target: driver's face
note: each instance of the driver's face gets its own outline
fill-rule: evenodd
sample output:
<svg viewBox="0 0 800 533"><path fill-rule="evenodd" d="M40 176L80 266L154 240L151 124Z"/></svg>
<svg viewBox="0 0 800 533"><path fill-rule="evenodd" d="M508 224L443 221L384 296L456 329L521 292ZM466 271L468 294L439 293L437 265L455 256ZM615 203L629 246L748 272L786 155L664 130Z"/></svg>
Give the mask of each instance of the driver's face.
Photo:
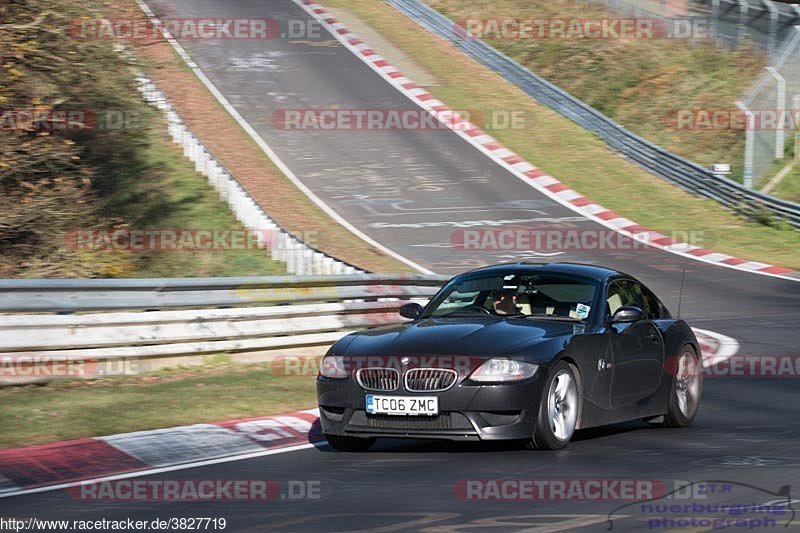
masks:
<svg viewBox="0 0 800 533"><path fill-rule="evenodd" d="M494 306L496 311L504 314L508 314L512 313L516 311L516 294L512 292L503 292L498 295L498 298L495 302Z"/></svg>

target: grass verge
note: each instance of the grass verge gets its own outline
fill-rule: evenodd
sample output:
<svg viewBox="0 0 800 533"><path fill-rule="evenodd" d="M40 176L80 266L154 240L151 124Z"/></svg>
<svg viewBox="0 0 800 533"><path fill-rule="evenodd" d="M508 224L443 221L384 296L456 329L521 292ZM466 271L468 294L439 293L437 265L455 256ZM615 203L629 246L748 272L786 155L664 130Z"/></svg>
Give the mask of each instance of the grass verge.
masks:
<svg viewBox="0 0 800 533"><path fill-rule="evenodd" d="M717 251L744 258L800 269L800 233L779 225L773 227L746 220L710 201L695 197L656 177L620 157L598 138L550 109L540 105L515 86L471 59L446 42L436 37L385 3L366 0L329 0L325 5L333 7L344 24L348 25L347 14L354 15L384 35L389 42L437 78L438 85L427 87L435 96L456 109L499 110L522 111L526 128L485 129L504 144L561 181L605 207L650 228L664 233L702 231L705 245Z"/></svg>
<svg viewBox="0 0 800 533"><path fill-rule="evenodd" d="M92 381L73 381L55 382L42 386L0 387L0 427L15 429L0 432L0 449L78 438L98 436L179 425L284 413L316 406L315 379L310 376L288 376L275 374L269 365L216 364L198 368L179 368L136 376L118 377Z"/></svg>
<svg viewBox="0 0 800 533"><path fill-rule="evenodd" d="M800 163L796 163L792 171L787 175L783 179L774 190L774 194L791 201L800 203Z"/></svg>
<svg viewBox="0 0 800 533"><path fill-rule="evenodd" d="M108 199L102 214L116 218L120 217L130 226L138 229L171 230L205 230L226 231L241 234L246 230L203 176L196 172L193 163L189 162L166 134L166 124L156 119L156 124L147 131L147 147L140 166L131 168L117 179L117 184ZM251 247L232 246L208 250L156 250L129 254L129 271L103 270L97 272L98 277L204 277L260 275L281 275L286 273L284 263L270 260L268 251ZM93 264L101 264L99 257L108 252L86 253L84 258L92 258Z"/></svg>

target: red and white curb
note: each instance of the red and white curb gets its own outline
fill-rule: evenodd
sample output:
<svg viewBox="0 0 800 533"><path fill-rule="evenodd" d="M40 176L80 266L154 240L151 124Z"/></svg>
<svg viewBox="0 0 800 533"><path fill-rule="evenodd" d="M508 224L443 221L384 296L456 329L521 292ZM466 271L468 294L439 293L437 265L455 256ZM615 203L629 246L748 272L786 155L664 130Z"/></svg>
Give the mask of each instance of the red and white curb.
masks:
<svg viewBox="0 0 800 533"><path fill-rule="evenodd" d="M716 332L697 328L692 328L700 345L701 352L703 356L703 366L707 368L731 358L739 351L740 345L736 339L726 336Z"/></svg>
<svg viewBox="0 0 800 533"><path fill-rule="evenodd" d="M480 151L521 180L549 198L597 223L628 237L646 243L651 246L680 256L724 267L796 281L800 280L800 272L790 269L755 261L749 261L685 243L646 228L590 200L524 159L453 110L429 92L404 75L318 4L310 0L292 0L299 6L328 29L334 37L378 74L417 105L440 119L443 124Z"/></svg>
<svg viewBox="0 0 800 533"><path fill-rule="evenodd" d="M318 425L318 409L313 409L284 415L233 420L214 424L199 424L147 431L142 431L103 437L80 439L12 449L0 450L0 498L67 488L88 481L103 481L148 475L258 457L308 448L324 441Z"/></svg>
<svg viewBox="0 0 800 533"><path fill-rule="evenodd" d="M69 488L90 481L104 481L142 476L248 459L309 448L322 443L324 439L318 424L318 409L312 409L284 415L239 419L224 422L192 425L51 443L12 449L0 450L0 498ZM738 350L739 345L734 339L711 331L695 329L707 367L710 360L717 363L733 356Z"/></svg>

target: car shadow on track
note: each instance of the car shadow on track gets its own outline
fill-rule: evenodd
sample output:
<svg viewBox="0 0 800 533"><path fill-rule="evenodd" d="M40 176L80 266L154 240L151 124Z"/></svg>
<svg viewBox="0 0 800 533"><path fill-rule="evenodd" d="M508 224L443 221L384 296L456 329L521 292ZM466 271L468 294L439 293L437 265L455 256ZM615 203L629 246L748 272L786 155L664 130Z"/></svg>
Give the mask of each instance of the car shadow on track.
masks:
<svg viewBox="0 0 800 533"><path fill-rule="evenodd" d="M456 441L433 439L409 439L386 437L377 440L367 453L463 453L512 452L526 449L526 442L522 441ZM597 440L638 431L657 430L644 422L634 421L577 431L570 442L575 443L583 441ZM335 450L324 443L316 447L320 452L329 453L342 453ZM316 441L324 441L324 437L320 434Z"/></svg>

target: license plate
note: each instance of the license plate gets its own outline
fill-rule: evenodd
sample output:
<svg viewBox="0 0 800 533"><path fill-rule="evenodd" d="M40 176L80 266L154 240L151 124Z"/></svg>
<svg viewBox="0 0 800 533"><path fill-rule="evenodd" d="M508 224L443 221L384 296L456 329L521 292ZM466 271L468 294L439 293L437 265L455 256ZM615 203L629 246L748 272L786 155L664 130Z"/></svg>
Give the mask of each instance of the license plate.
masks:
<svg viewBox="0 0 800 533"><path fill-rule="evenodd" d="M366 411L370 414L382 414L408 416L433 416L438 415L438 397L434 396L425 397L419 396L383 396L368 394L366 396Z"/></svg>

